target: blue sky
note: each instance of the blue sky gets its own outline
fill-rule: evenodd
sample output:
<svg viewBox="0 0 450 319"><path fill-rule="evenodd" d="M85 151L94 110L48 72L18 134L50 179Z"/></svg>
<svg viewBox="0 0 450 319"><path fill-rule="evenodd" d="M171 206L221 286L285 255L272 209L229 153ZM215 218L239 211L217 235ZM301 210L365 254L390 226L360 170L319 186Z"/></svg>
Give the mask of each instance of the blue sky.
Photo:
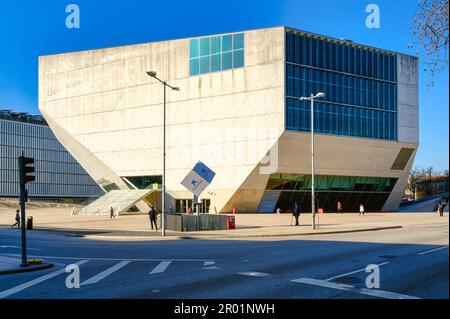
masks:
<svg viewBox="0 0 450 319"><path fill-rule="evenodd" d="M36 1L6 0L0 2L0 109L5 108L38 114L38 56L66 52L219 33L274 26L284 25L339 38L344 38L365 44L414 55L417 49L408 47L413 41L410 30L413 17L417 9L417 1L407 0L342 0L338 1L332 0L237 0L218 1L206 0L190 1L114 0L46 0ZM427 87L429 76L420 68L420 132L421 144L414 166L433 166L439 170L448 169L449 157L449 117L448 70L436 77L436 87ZM81 29L71 31L65 27L65 7L72 3L79 5L81 12ZM371 3L377 4L381 11L381 29L369 29L365 27L365 7Z"/></svg>

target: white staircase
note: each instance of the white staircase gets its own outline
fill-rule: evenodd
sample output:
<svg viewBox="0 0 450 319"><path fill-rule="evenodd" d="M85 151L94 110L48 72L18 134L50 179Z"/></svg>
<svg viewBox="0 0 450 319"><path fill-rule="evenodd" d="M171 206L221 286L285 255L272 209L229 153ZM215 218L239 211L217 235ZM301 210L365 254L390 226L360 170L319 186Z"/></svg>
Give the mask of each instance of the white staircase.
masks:
<svg viewBox="0 0 450 319"><path fill-rule="evenodd" d="M121 213L126 211L139 202L145 198L155 190L114 190L107 193L93 202L79 210L77 214L98 215L109 215L111 207L113 207L115 215L119 215Z"/></svg>

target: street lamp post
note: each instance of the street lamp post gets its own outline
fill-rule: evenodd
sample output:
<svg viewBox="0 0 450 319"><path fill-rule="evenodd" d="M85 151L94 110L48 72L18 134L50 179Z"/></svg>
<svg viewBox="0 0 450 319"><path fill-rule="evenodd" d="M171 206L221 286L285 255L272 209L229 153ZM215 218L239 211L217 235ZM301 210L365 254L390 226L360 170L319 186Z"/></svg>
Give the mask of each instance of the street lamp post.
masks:
<svg viewBox="0 0 450 319"><path fill-rule="evenodd" d="M314 100L317 98L321 98L325 97L325 93L320 92L315 95L313 94L309 97L304 97L298 98L302 101L308 100L311 101L311 173L312 177L311 182L311 198L312 218L312 228L316 230L316 205L315 190L314 155Z"/></svg>
<svg viewBox="0 0 450 319"><path fill-rule="evenodd" d="M177 87L173 87L166 82L157 77L157 73L154 71L147 71L147 75L157 80L162 83L164 88L163 111L163 159L162 157L163 162L162 183L162 201L161 205L162 205L161 227L162 237L166 236L165 235L165 201L166 189L165 185L166 175L165 170L166 172L166 88L168 87L175 91L181 90Z"/></svg>

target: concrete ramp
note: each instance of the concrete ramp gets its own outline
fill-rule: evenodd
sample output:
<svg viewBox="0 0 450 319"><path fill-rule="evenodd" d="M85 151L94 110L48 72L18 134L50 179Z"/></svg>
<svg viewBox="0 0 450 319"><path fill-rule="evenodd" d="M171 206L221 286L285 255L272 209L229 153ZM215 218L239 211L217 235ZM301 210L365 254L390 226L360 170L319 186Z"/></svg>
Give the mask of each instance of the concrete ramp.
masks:
<svg viewBox="0 0 450 319"><path fill-rule="evenodd" d="M115 215L117 215L128 210L151 194L155 190L114 190L107 193L93 202L83 208L78 212L79 214L96 215L110 215L110 208L113 207Z"/></svg>
<svg viewBox="0 0 450 319"><path fill-rule="evenodd" d="M434 198L429 200L423 201L412 205L401 207L400 206L399 212L413 212L417 213L422 212L435 212L437 207L435 206L442 201L442 198ZM448 206L447 204L446 209L448 212Z"/></svg>

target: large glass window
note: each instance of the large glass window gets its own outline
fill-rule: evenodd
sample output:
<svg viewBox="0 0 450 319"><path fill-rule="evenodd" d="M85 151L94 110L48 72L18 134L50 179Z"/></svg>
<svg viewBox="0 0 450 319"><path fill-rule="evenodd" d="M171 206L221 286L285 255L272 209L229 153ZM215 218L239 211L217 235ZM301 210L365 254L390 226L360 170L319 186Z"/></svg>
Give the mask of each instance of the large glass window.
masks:
<svg viewBox="0 0 450 319"><path fill-rule="evenodd" d="M244 33L239 33L239 34L216 36L190 40L189 48L190 64L190 75L193 76L212 72L216 72L228 70L235 68L240 68L245 66L244 41Z"/></svg>
<svg viewBox="0 0 450 319"><path fill-rule="evenodd" d="M317 120L316 131L320 133L393 140L397 140L397 106L396 55L363 47L347 42L318 38L304 34L296 34L288 31L286 35L286 99L286 125L288 130L305 131L309 130L310 126L309 102L301 102L297 99L302 96L309 96L320 91L326 93L326 97L316 103Z"/></svg>
<svg viewBox="0 0 450 319"><path fill-rule="evenodd" d="M338 176L315 175L316 195L318 207L323 209L327 212L335 212L338 201L343 207L344 212L351 212L358 211L360 203L364 205L366 211L374 212L381 211L390 193L398 180L394 178L380 177ZM279 200L275 207L286 211L292 208L295 202L298 202L304 212L311 212L311 175L300 175L285 173L277 173L271 175L265 189L269 192L279 192Z"/></svg>

